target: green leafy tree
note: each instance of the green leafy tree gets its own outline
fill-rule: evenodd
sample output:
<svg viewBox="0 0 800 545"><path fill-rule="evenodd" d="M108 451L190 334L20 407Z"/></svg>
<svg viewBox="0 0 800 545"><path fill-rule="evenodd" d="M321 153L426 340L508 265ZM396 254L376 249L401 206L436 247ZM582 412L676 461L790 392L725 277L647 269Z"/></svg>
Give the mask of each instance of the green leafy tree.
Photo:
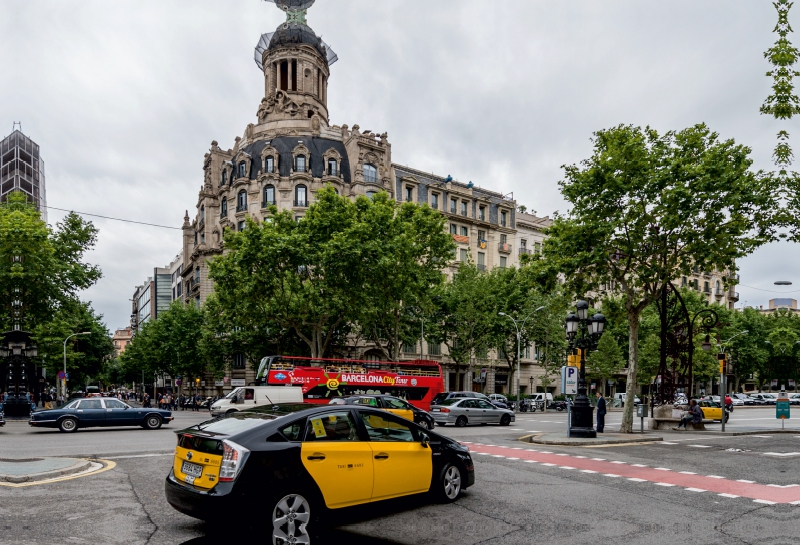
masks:
<svg viewBox="0 0 800 545"><path fill-rule="evenodd" d="M380 192L371 199L361 198L355 202L356 219L334 243L337 252L351 253L349 246L356 248L359 259L354 263L353 280L358 283L363 296L358 321L363 334L390 360L398 360L403 339L419 339L419 315L431 311L430 293L443 282L442 270L451 260L456 246L451 235L445 231L446 218L439 212L428 207L407 203L399 204L384 192Z"/></svg>
<svg viewBox="0 0 800 545"><path fill-rule="evenodd" d="M90 304L68 299L49 320L37 324L32 331L32 335L38 346L39 359L38 364L46 369L47 377L54 377L64 366L63 358L64 340L74 333L88 332L90 334L72 337L67 343L67 371L70 376L68 387L74 390L81 389L84 385L100 378L115 353L108 329L102 321L102 316L95 314Z"/></svg>
<svg viewBox="0 0 800 545"><path fill-rule="evenodd" d="M85 222L76 214L70 213L52 229L41 219L40 214L22 193L10 193L6 202L0 203L0 330L9 331L15 324L24 330L31 330L38 324L48 321L61 307L70 305L78 300L78 294L92 285L101 277L100 268L82 262L85 253L93 248L96 241L97 231L91 223Z"/></svg>
<svg viewBox="0 0 800 545"><path fill-rule="evenodd" d="M722 141L703 124L662 135L651 129L621 126L595 133L593 155L579 165L565 166L565 178L560 184L563 195L572 207L568 215L556 219L545 242L545 255L558 263L573 293L581 295L589 291L605 291L611 283L623 296L629 329L627 395L633 399L637 386L640 314L659 296L665 284L682 275L690 275L694 266L704 270L735 270L735 261L774 238L772 215L778 205L772 177L751 170L750 149L728 140ZM627 404L623 414L621 432L632 432L633 404Z"/></svg>
<svg viewBox="0 0 800 545"><path fill-rule="evenodd" d="M120 373L129 380L140 380L143 374L145 382L167 375L173 377L198 377L207 372L219 372L218 368L213 368L213 363L207 360L202 349L203 312L194 305L185 305L179 300L173 304L156 319L145 322L120 357L121 368Z"/></svg>
<svg viewBox="0 0 800 545"><path fill-rule="evenodd" d="M606 382L611 379L624 368L624 361L621 350L613 335L604 335L599 339L597 350L590 353L586 363L586 374L590 379L601 381L601 387L600 391L605 391Z"/></svg>

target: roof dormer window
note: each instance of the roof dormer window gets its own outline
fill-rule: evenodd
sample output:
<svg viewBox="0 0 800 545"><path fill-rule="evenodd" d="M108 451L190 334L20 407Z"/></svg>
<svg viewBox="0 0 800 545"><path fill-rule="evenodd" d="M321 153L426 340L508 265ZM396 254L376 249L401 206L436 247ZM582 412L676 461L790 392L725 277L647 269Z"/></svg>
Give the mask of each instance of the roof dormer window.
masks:
<svg viewBox="0 0 800 545"><path fill-rule="evenodd" d="M338 174L338 165L336 159L332 158L329 158L327 163L328 165L328 175L331 176L337 176Z"/></svg>
<svg viewBox="0 0 800 545"><path fill-rule="evenodd" d="M265 172L268 173L273 173L275 172L274 163L274 157L272 156L268 156L267 158L266 156Z"/></svg>
<svg viewBox="0 0 800 545"><path fill-rule="evenodd" d="M296 166L295 171L298 172L307 172L306 159L305 155L298 155L296 158Z"/></svg>
<svg viewBox="0 0 800 545"><path fill-rule="evenodd" d="M238 174L239 178L243 178L246 177L247 172L246 174L247 167L246 163L243 161L239 163L238 170Z"/></svg>

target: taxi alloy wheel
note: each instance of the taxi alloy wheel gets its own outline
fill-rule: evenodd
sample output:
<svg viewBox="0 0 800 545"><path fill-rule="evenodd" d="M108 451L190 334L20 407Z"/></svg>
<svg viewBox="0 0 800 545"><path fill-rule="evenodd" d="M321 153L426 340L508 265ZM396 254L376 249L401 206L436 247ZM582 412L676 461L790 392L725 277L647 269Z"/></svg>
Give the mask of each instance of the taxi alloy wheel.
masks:
<svg viewBox="0 0 800 545"><path fill-rule="evenodd" d="M452 463L448 463L441 469L437 494L439 500L445 503L450 503L455 501L458 497L461 491L462 479L461 472L458 466Z"/></svg>
<svg viewBox="0 0 800 545"><path fill-rule="evenodd" d="M60 422L59 427L60 431L67 433L75 432L78 428L78 422L73 418L65 418Z"/></svg>
<svg viewBox="0 0 800 545"><path fill-rule="evenodd" d="M311 519L310 503L300 494L289 494L278 501L272 513L273 535L272 541L273 545L307 544L311 542L307 526Z"/></svg>
<svg viewBox="0 0 800 545"><path fill-rule="evenodd" d="M159 429L162 424L162 420L160 416L156 415L151 415L146 418L145 423L145 428L152 430Z"/></svg>

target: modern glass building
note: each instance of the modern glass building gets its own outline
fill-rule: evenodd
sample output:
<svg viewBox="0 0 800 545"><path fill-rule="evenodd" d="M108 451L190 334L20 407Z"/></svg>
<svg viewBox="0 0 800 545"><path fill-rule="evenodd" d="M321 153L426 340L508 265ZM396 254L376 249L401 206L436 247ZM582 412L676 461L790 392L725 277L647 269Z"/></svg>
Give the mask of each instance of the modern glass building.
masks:
<svg viewBox="0 0 800 545"><path fill-rule="evenodd" d="M15 130L0 142L0 202L6 201L8 194L14 191L20 191L26 194L33 203L35 203L45 221L47 220L44 163L41 158L39 146L19 130Z"/></svg>

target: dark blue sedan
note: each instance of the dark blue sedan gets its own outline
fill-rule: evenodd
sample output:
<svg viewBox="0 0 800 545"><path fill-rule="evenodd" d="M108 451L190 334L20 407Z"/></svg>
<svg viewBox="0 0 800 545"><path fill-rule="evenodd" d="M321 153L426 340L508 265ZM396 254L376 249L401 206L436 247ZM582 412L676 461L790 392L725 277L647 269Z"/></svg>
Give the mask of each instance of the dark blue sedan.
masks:
<svg viewBox="0 0 800 545"><path fill-rule="evenodd" d="M31 415L29 425L37 427L59 428L63 432L75 432L78 428L89 427L126 426L140 426L146 429L159 429L163 423L172 421L173 417L170 411L147 408L134 408L115 398L102 398L95 397L74 400L59 408L35 411Z"/></svg>

